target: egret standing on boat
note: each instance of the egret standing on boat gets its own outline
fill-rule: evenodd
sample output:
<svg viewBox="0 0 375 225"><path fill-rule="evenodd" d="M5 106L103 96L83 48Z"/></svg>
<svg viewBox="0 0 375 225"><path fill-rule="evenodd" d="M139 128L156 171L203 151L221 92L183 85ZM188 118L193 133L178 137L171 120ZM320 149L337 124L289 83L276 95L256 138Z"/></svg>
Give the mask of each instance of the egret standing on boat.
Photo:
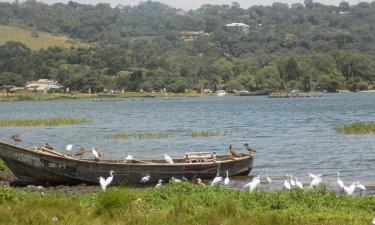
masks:
<svg viewBox="0 0 375 225"><path fill-rule="evenodd" d="M18 134L13 134L11 137L11 139L15 142L15 146L16 145L21 142L22 142L21 136Z"/></svg>
<svg viewBox="0 0 375 225"><path fill-rule="evenodd" d="M165 154L164 155L164 160L168 163L172 165L174 164L173 160L172 159L169 155Z"/></svg>
<svg viewBox="0 0 375 225"><path fill-rule="evenodd" d="M66 147L67 153L68 151L68 156L71 156L71 153L73 146L72 144L68 144Z"/></svg>
<svg viewBox="0 0 375 225"><path fill-rule="evenodd" d="M230 152L233 157L241 157L241 155L233 148L231 144L230 143L229 150Z"/></svg>
<svg viewBox="0 0 375 225"><path fill-rule="evenodd" d="M110 172L110 176L106 179L102 178L104 177L99 177L99 182L101 187L103 191L104 192L105 192L107 187L109 186L113 179L113 175L114 171L112 169Z"/></svg>
<svg viewBox="0 0 375 225"><path fill-rule="evenodd" d="M125 159L124 161L125 163L130 160L133 160L135 158L131 155L128 155Z"/></svg>
<svg viewBox="0 0 375 225"><path fill-rule="evenodd" d="M79 158L81 158L83 154L91 152L88 150L86 150L82 147L79 149L78 150L74 155L75 156L79 156Z"/></svg>
<svg viewBox="0 0 375 225"><path fill-rule="evenodd" d="M98 149L96 148L92 148L92 154L94 155L95 159L95 160L99 160L99 159L101 155Z"/></svg>

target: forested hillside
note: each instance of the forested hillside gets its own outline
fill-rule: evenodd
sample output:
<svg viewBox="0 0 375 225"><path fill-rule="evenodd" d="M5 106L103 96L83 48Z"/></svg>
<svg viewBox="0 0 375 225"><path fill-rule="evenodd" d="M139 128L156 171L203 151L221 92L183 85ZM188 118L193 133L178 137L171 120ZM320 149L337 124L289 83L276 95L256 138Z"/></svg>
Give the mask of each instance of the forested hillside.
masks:
<svg viewBox="0 0 375 225"><path fill-rule="evenodd" d="M90 88L99 91L103 89L124 89L128 91L150 90L158 90L165 87L169 91L180 92L205 88L244 89L252 91L264 90L268 91L293 89L335 91L339 89L362 90L375 87L375 3L361 2L354 6L342 1L339 6L328 6L308 0L304 2L290 5L275 2L272 6L254 6L244 10L236 2L229 5L204 5L198 9L185 12L160 3L148 1L135 6L118 6L112 9L108 4L84 5L73 2L49 5L30 0L23 3L0 3L0 24L20 27L57 34L61 34L90 43L92 48L68 48L53 47L36 51L21 43L9 42L0 47L0 84L13 84L20 85L29 80L41 78L53 78L72 90L86 91ZM232 23L247 24L239 26L225 26Z"/></svg>

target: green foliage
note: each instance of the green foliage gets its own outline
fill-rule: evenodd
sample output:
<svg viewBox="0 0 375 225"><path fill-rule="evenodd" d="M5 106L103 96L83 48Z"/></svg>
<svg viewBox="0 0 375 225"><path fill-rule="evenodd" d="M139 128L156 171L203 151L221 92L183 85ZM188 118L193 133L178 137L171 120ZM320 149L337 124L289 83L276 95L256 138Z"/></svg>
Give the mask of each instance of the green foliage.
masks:
<svg viewBox="0 0 375 225"><path fill-rule="evenodd" d="M0 171L9 171L9 168L5 165L4 161L0 159Z"/></svg>
<svg viewBox="0 0 375 225"><path fill-rule="evenodd" d="M339 126L338 126L335 128L337 132L343 133L346 134L375 134L375 122L369 122L365 123L356 123Z"/></svg>
<svg viewBox="0 0 375 225"><path fill-rule="evenodd" d="M44 78L56 79L67 89L82 92L100 92L104 90L147 91L159 91L166 88L168 92L182 93L193 90L198 91L205 88L216 89L245 89L251 91L277 91L297 88L305 91L316 90L335 92L340 89L365 90L373 87L375 80L375 31L372 26L375 22L375 8L373 3L359 3L353 6L343 2L338 6L328 6L308 0L290 5L276 2L270 6L253 6L245 10L238 5L205 5L195 10L191 10L184 15L179 15L174 8L157 2L147 1L135 6L119 6L113 9L108 4L86 5L73 2L50 5L30 0L22 3L0 3L0 24L27 27L32 27L32 32L38 32L40 37L30 39L41 39L44 31L81 39L92 44L88 46L79 46L70 48L50 47L33 51L23 44L9 41L0 47L0 84L23 85L26 81ZM249 25L248 29L225 26L234 22L241 22ZM181 31L205 31L196 33L187 42Z"/></svg>
<svg viewBox="0 0 375 225"><path fill-rule="evenodd" d="M53 118L51 119L16 119L0 120L0 127L6 127L27 126L51 126L68 125L85 124L89 124L93 122L89 119L85 118Z"/></svg>
<svg viewBox="0 0 375 225"><path fill-rule="evenodd" d="M158 189L153 188L141 189L119 188L110 188L105 192L84 195L60 193L47 193L43 196L39 193L25 192L16 188L0 187L0 224L51 224L53 218L57 217L58 223L65 224L162 224L168 225L177 224L209 224L264 225L269 224L292 225L304 224L311 225L326 225L349 224L358 225L367 224L372 220L375 207L375 201L374 196L350 197L339 195L333 192L304 190L282 191L267 192L259 191L252 192L240 191L217 187L213 188L208 186L196 185L186 182L176 184L166 184Z"/></svg>

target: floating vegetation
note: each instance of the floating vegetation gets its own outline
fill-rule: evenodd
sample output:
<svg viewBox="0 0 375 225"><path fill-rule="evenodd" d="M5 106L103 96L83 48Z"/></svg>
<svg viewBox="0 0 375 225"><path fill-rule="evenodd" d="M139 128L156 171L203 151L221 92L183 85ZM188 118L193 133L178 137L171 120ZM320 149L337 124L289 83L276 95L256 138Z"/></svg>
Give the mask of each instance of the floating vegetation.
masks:
<svg viewBox="0 0 375 225"><path fill-rule="evenodd" d="M335 128L337 132L347 134L375 134L375 122L369 122L365 123L355 123L338 126Z"/></svg>
<svg viewBox="0 0 375 225"><path fill-rule="evenodd" d="M167 131L160 131L162 132L146 133L129 134L123 133L111 135L107 135L106 138L117 140L129 140L148 139L152 139L176 137L176 133Z"/></svg>
<svg viewBox="0 0 375 225"><path fill-rule="evenodd" d="M0 127L7 127L26 126L52 126L67 125L88 124L92 123L93 122L89 119L85 118L52 118L48 119L18 119L0 120Z"/></svg>
<svg viewBox="0 0 375 225"><path fill-rule="evenodd" d="M222 134L224 133L218 130L202 130L200 131L192 131L191 136L194 137L204 137L217 136Z"/></svg>

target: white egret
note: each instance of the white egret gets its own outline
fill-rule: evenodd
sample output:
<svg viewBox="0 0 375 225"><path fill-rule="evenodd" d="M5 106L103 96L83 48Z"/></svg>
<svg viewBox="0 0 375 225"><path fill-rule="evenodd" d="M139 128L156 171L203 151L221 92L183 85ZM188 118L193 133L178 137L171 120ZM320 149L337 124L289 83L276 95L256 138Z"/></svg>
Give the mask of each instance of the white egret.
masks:
<svg viewBox="0 0 375 225"><path fill-rule="evenodd" d="M350 196L351 195L354 193L355 189L357 186L357 182L352 183L350 186L344 186L343 189L346 194Z"/></svg>
<svg viewBox="0 0 375 225"><path fill-rule="evenodd" d="M307 173L309 174L309 178L310 177L313 179L317 179L321 177L323 175L321 174L315 175L311 173Z"/></svg>
<svg viewBox="0 0 375 225"><path fill-rule="evenodd" d="M172 181L170 182L179 183L182 181L179 179L177 179L173 177L172 176L170 180Z"/></svg>
<svg viewBox="0 0 375 225"><path fill-rule="evenodd" d="M374 217L371 223L371 225L375 225L375 217Z"/></svg>
<svg viewBox="0 0 375 225"><path fill-rule="evenodd" d="M249 191L252 192L260 183L260 177L259 175L255 177L249 182L244 185L243 188L249 188Z"/></svg>
<svg viewBox="0 0 375 225"><path fill-rule="evenodd" d="M93 148L92 149L92 154L94 155L95 159L95 160L99 160L100 154L97 149Z"/></svg>
<svg viewBox="0 0 375 225"><path fill-rule="evenodd" d="M284 181L283 185L285 189L290 190L291 189L290 182L289 184L288 180L284 180Z"/></svg>
<svg viewBox="0 0 375 225"><path fill-rule="evenodd" d="M167 163L171 164L175 164L174 163L172 159L169 155L165 154L164 155L164 159Z"/></svg>
<svg viewBox="0 0 375 225"><path fill-rule="evenodd" d="M218 185L223 179L221 176L220 177L218 173L211 183L211 186Z"/></svg>
<svg viewBox="0 0 375 225"><path fill-rule="evenodd" d="M202 180L199 178L197 178L197 184L200 185L204 185L206 184L202 183Z"/></svg>
<svg viewBox="0 0 375 225"><path fill-rule="evenodd" d="M316 177L315 179L314 177L310 184L310 188L314 188L312 187L317 186L321 183L322 179L319 177Z"/></svg>
<svg viewBox="0 0 375 225"><path fill-rule="evenodd" d="M160 188L162 185L163 180L161 179L160 178L158 182L155 187L156 188Z"/></svg>
<svg viewBox="0 0 375 225"><path fill-rule="evenodd" d="M340 178L340 174L341 173L337 172L337 175L338 179L337 177L337 182L341 190L342 189L344 188L344 184L342 180Z"/></svg>
<svg viewBox="0 0 375 225"><path fill-rule="evenodd" d="M128 155L125 159L124 161L125 163L130 160L133 160L135 158L131 155Z"/></svg>
<svg viewBox="0 0 375 225"><path fill-rule="evenodd" d="M294 178L293 180L293 176L294 175L290 174L290 185L293 187L297 186L296 185Z"/></svg>
<svg viewBox="0 0 375 225"><path fill-rule="evenodd" d="M357 183L357 187L362 190L366 190L366 187L358 181L355 183Z"/></svg>
<svg viewBox="0 0 375 225"><path fill-rule="evenodd" d="M142 177L140 182L145 183L149 181L150 180L150 176L148 175L143 177Z"/></svg>
<svg viewBox="0 0 375 225"><path fill-rule="evenodd" d="M271 185L272 181L272 180L268 175L268 171L266 174L266 179L268 183L268 185Z"/></svg>
<svg viewBox="0 0 375 225"><path fill-rule="evenodd" d="M112 169L110 172L110 176L106 179L102 178L104 177L99 177L99 182L101 187L104 193L106 190L107 186L109 186L113 179L113 175L114 171Z"/></svg>
<svg viewBox="0 0 375 225"><path fill-rule="evenodd" d="M303 184L299 181L298 181L297 177L294 177L296 186L300 189L304 189Z"/></svg>
<svg viewBox="0 0 375 225"><path fill-rule="evenodd" d="M68 144L66 147L67 152L68 150L68 154L70 157L71 153L73 146L72 144Z"/></svg>
<svg viewBox="0 0 375 225"><path fill-rule="evenodd" d="M226 171L226 176L224 180L224 185L227 186L228 185L230 180L229 179L228 175L228 171Z"/></svg>

